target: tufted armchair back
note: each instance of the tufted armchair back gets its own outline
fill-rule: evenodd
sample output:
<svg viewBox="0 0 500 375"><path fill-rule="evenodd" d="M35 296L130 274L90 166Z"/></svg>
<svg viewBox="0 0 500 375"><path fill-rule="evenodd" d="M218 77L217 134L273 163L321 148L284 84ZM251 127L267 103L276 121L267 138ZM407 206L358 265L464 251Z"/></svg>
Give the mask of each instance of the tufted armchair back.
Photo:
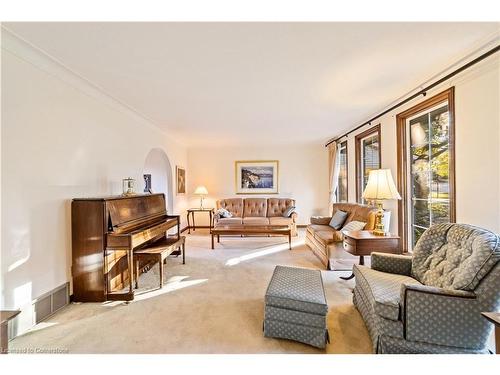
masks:
<svg viewBox="0 0 500 375"><path fill-rule="evenodd" d="M243 217L265 217L267 210L267 198L245 198L244 201Z"/></svg>
<svg viewBox="0 0 500 375"><path fill-rule="evenodd" d="M269 198L267 201L267 217L280 217L282 216L284 212L288 207L295 206L295 201L294 199L284 198Z"/></svg>
<svg viewBox="0 0 500 375"><path fill-rule="evenodd" d="M485 277L498 265L500 258L500 237L492 232L466 224L457 224L446 223L437 224L426 230L417 243L413 253L411 276L423 284L448 289L474 291Z"/></svg>
<svg viewBox="0 0 500 375"><path fill-rule="evenodd" d="M229 198L231 199L226 199L218 200L217 203L217 209L222 208L226 209L227 210L235 217L243 217L243 199L241 198Z"/></svg>

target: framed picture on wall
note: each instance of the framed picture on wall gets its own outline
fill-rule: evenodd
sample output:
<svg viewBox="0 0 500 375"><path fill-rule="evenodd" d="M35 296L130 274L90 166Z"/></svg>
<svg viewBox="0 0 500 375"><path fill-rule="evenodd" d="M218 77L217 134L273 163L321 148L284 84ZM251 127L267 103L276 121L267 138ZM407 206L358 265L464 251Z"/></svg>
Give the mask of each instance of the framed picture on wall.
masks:
<svg viewBox="0 0 500 375"><path fill-rule="evenodd" d="M279 161L275 160L269 161L235 161L236 194L278 194Z"/></svg>
<svg viewBox="0 0 500 375"><path fill-rule="evenodd" d="M185 194L186 190L186 175L185 168L178 166L176 166L176 176L177 190L176 188L177 195L184 194Z"/></svg>

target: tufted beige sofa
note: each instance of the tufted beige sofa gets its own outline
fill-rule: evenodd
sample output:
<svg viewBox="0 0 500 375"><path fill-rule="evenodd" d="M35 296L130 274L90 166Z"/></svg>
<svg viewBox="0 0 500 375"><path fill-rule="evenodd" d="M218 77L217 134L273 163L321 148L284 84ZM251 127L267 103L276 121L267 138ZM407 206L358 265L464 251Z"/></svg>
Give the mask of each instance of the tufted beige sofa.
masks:
<svg viewBox="0 0 500 375"><path fill-rule="evenodd" d="M312 216L306 230L306 244L324 265L327 269L331 269L330 260L337 258L341 259L347 257L352 257L344 251L342 247L343 236L341 231L338 231L329 226L332 216ZM367 223L364 230L374 230L376 209L375 207L353 203L334 203L332 213L333 215L337 210L341 210L349 214L344 225L352 221L361 221Z"/></svg>
<svg viewBox="0 0 500 375"><path fill-rule="evenodd" d="M214 226L229 225L290 225L293 237L297 235L297 224L296 226L297 215L295 212L289 217L283 217L284 211L291 206L295 206L295 200L287 198L231 198L217 201L217 209L223 208L229 211L233 216L229 218L214 218Z"/></svg>

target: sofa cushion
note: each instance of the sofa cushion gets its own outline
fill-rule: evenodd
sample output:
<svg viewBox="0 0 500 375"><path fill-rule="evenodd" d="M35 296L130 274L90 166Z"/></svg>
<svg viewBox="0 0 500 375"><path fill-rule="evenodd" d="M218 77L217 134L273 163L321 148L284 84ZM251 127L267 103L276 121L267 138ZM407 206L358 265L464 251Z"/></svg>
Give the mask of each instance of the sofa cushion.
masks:
<svg viewBox="0 0 500 375"><path fill-rule="evenodd" d="M400 293L402 284L415 284L420 285L421 283L410 277L402 275L391 274L378 271L372 269L364 266L354 265L353 270L356 280L356 287L360 287L363 292L372 306L375 313L385 318L397 321L400 317Z"/></svg>
<svg viewBox="0 0 500 375"><path fill-rule="evenodd" d="M228 199L225 199L217 201L217 208L223 208L227 210L235 217L240 217L240 219L243 215L243 199L241 198L232 198Z"/></svg>
<svg viewBox="0 0 500 375"><path fill-rule="evenodd" d="M216 226L227 225L241 225L242 223L242 218L240 217L233 217L229 218L221 218L217 220L216 225Z"/></svg>
<svg viewBox="0 0 500 375"><path fill-rule="evenodd" d="M498 262L500 258L500 238L495 234L489 231L469 225L444 223L445 224L437 224L426 230L419 240L414 250L412 265L412 276L423 284L442 288L473 291L478 285L482 279Z"/></svg>
<svg viewBox="0 0 500 375"><path fill-rule="evenodd" d="M340 230L346 220L348 213L345 212L341 210L337 210L333 215L332 218L329 223L329 226L336 230Z"/></svg>
<svg viewBox="0 0 500 375"><path fill-rule="evenodd" d="M269 225L269 219L265 217L244 217L243 220L243 224L248 225Z"/></svg>
<svg viewBox="0 0 500 375"><path fill-rule="evenodd" d="M365 222L355 221L351 221L351 222L343 226L342 231L358 231L363 230L366 225L366 223Z"/></svg>
<svg viewBox="0 0 500 375"><path fill-rule="evenodd" d="M292 216L291 215L295 212L296 207L294 206L289 206L289 207L285 209L282 215L282 216L287 218Z"/></svg>
<svg viewBox="0 0 500 375"><path fill-rule="evenodd" d="M343 240L343 236L341 232L336 230L332 230L330 231L319 231L315 232L314 237L321 243L325 246L330 244L334 242L338 242Z"/></svg>
<svg viewBox="0 0 500 375"><path fill-rule="evenodd" d="M335 230L328 225L311 224L307 226L307 231L314 236L315 233L321 231L333 231Z"/></svg>
<svg viewBox="0 0 500 375"><path fill-rule="evenodd" d="M269 224L272 225L290 225L293 223L293 219L288 217L270 217L269 220Z"/></svg>
<svg viewBox="0 0 500 375"><path fill-rule="evenodd" d="M267 211L267 198L245 198L243 204L243 217L266 217Z"/></svg>
<svg viewBox="0 0 500 375"><path fill-rule="evenodd" d="M267 217L271 217L282 216L284 212L288 207L295 206L295 200L287 198L269 198L267 201Z"/></svg>

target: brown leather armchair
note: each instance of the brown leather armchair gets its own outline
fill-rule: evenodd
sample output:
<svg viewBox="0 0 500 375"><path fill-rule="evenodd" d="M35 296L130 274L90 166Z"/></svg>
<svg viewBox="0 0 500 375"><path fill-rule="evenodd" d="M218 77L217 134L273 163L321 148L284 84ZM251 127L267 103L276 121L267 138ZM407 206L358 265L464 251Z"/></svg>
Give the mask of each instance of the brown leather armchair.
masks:
<svg viewBox="0 0 500 375"><path fill-rule="evenodd" d="M352 256L344 251L342 247L343 236L341 230L336 230L328 225L332 216L312 216L306 230L306 244L325 266L329 270L331 266L331 259L340 258L352 258ZM354 203L334 203L332 213L333 215L338 209L348 213L347 220L343 223L345 225L352 221L361 221L367 223L364 230L373 230L375 225L375 220L376 208L371 206Z"/></svg>

